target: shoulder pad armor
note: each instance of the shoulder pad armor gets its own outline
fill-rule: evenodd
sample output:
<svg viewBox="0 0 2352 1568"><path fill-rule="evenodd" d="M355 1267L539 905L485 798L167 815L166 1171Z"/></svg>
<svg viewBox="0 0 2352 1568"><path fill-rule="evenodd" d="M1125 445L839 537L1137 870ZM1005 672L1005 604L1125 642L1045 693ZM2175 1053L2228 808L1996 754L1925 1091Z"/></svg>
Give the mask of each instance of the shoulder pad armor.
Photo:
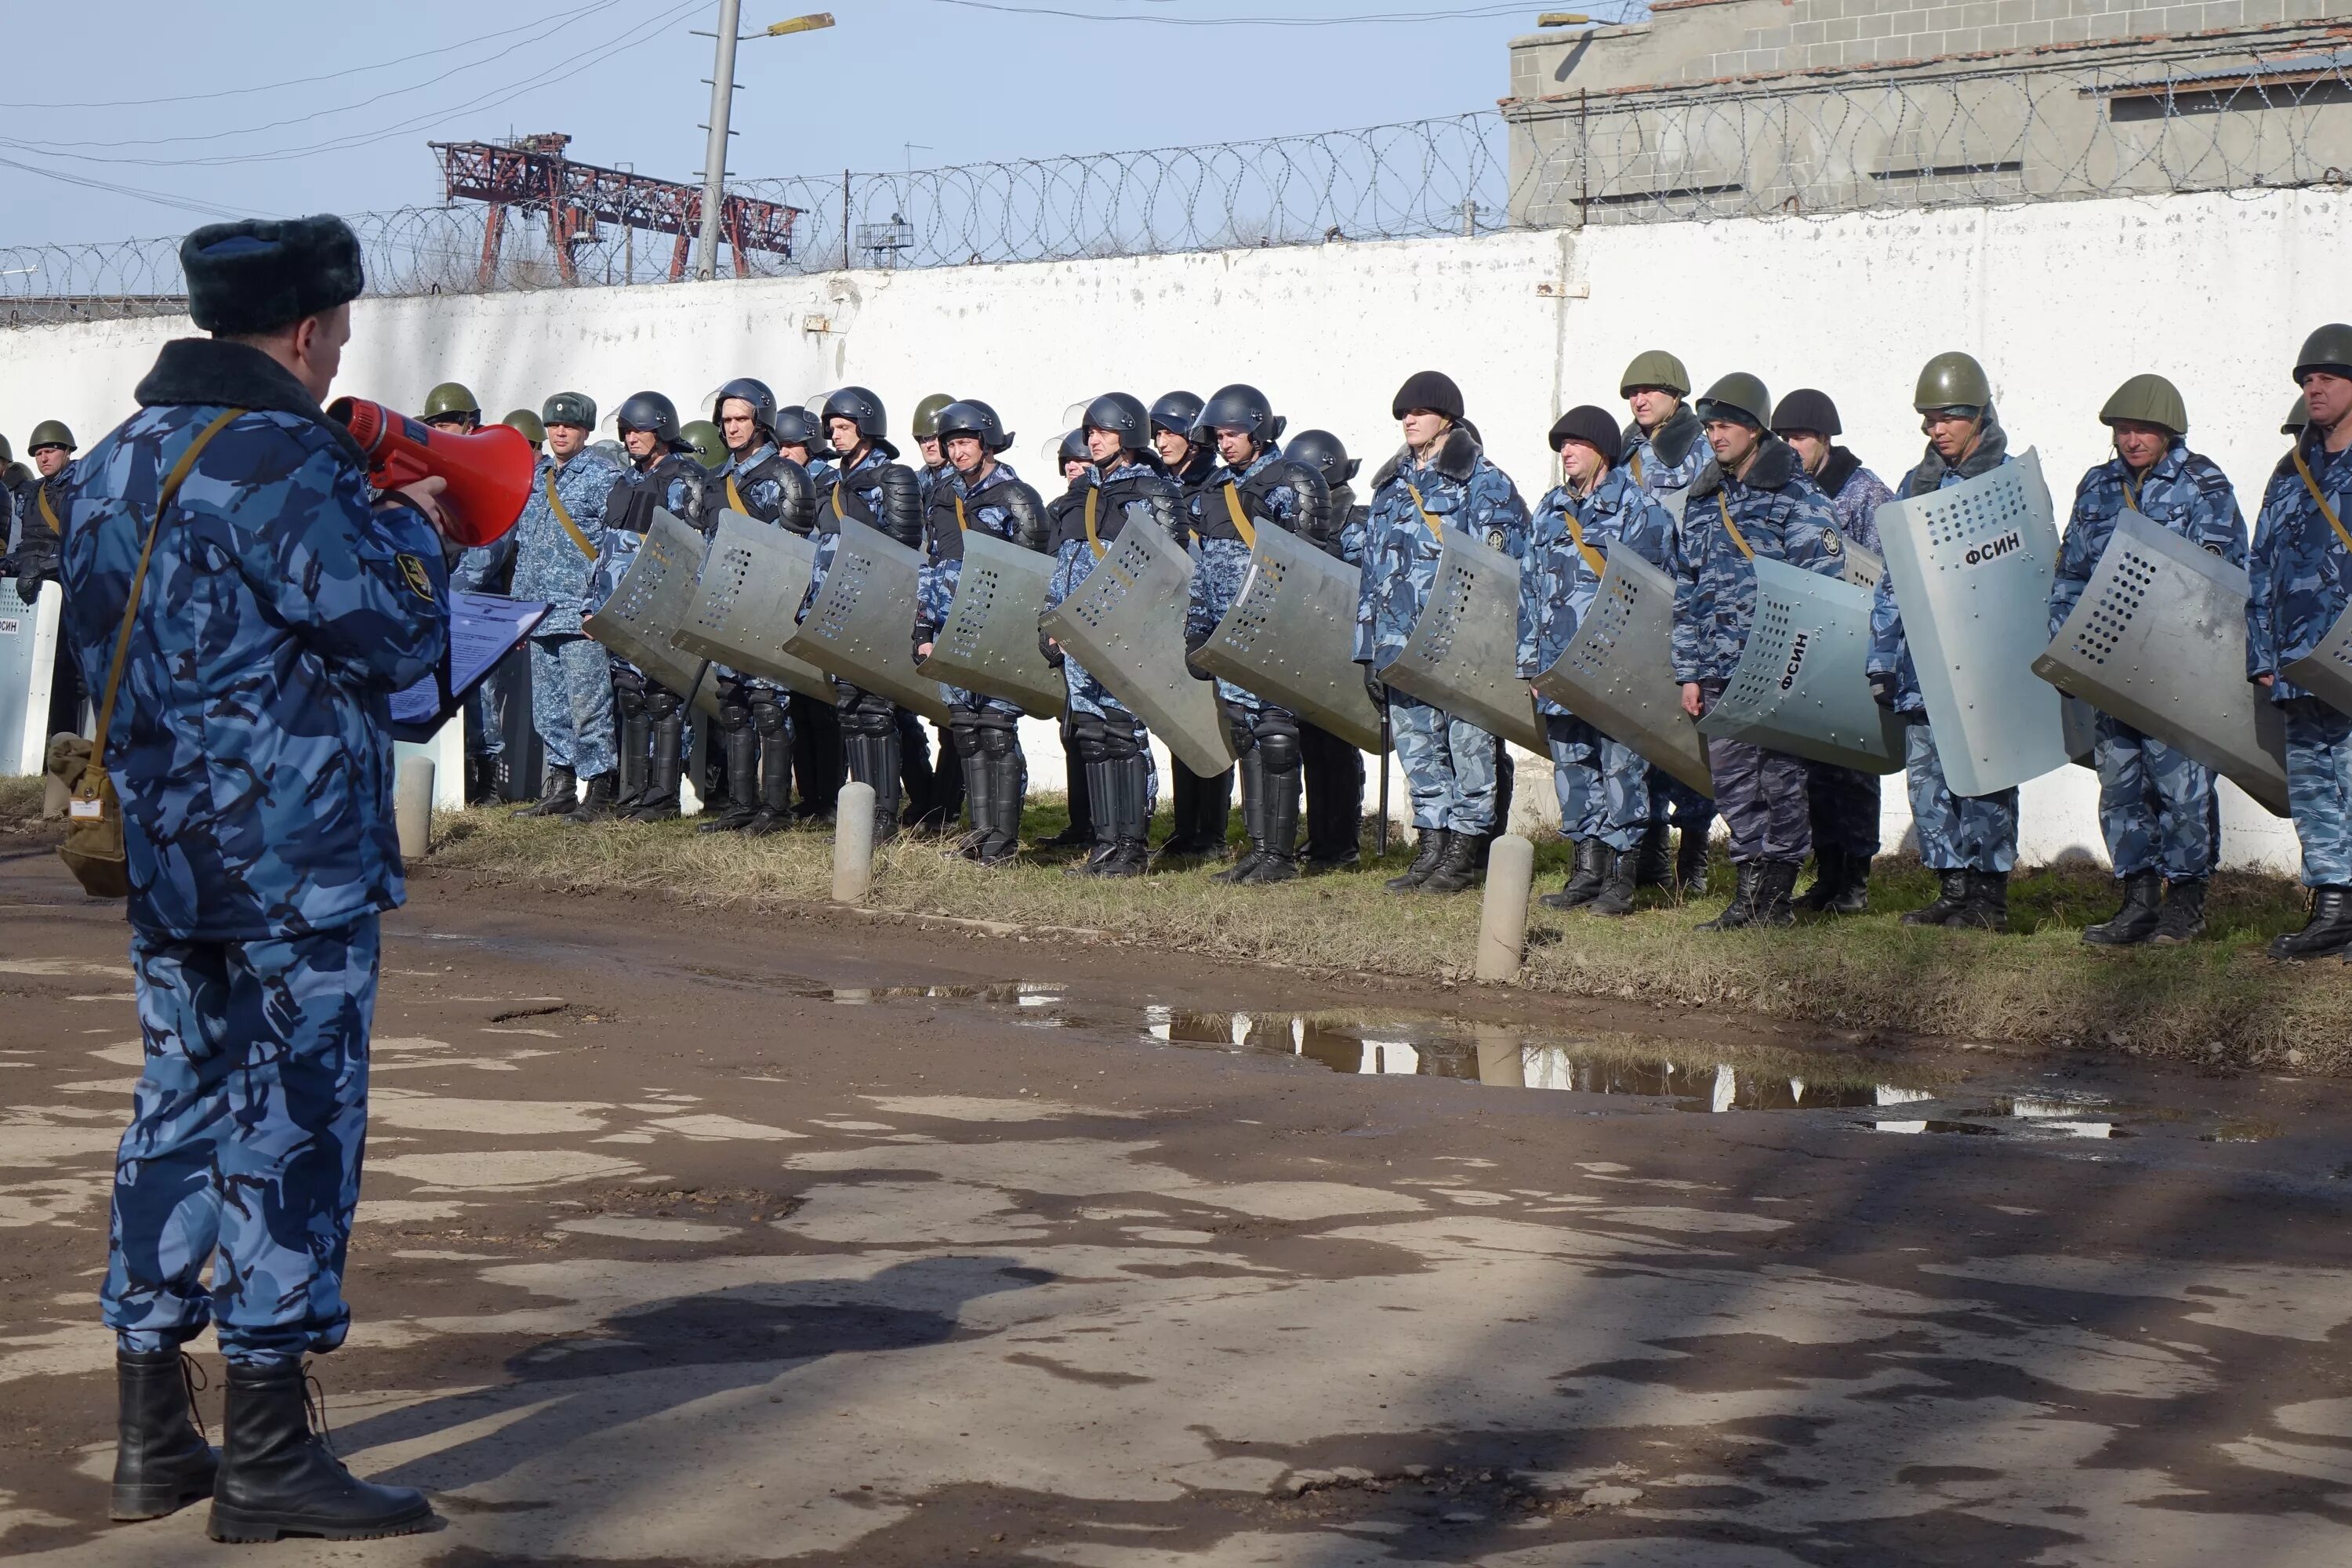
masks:
<svg viewBox="0 0 2352 1568"><path fill-rule="evenodd" d="M1016 480L1002 487L1001 501L1011 517L1013 526L1012 542L1024 549L1044 552L1053 549L1053 531L1047 518L1045 505L1036 490L1024 481Z"/></svg>

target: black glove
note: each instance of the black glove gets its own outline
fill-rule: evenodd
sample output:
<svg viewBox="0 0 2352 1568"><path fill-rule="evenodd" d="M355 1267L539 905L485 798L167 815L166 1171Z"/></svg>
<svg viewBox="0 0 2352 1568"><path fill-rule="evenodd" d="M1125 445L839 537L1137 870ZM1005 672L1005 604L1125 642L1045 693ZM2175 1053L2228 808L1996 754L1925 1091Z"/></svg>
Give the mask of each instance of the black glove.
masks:
<svg viewBox="0 0 2352 1568"><path fill-rule="evenodd" d="M1196 656L1206 642L1211 633L1210 629L1204 629L1197 633L1188 631L1185 639L1186 644L1185 663L1188 671L1196 680L1208 681L1216 679L1197 662Z"/></svg>
<svg viewBox="0 0 2352 1568"><path fill-rule="evenodd" d="M1898 679L1893 672L1870 672L1867 678L1874 701L1883 709L1890 712L1895 711L1899 687Z"/></svg>
<svg viewBox="0 0 2352 1568"><path fill-rule="evenodd" d="M1387 689L1378 677L1372 665L1367 662L1361 666L1365 693L1376 708L1383 707L1387 700Z"/></svg>

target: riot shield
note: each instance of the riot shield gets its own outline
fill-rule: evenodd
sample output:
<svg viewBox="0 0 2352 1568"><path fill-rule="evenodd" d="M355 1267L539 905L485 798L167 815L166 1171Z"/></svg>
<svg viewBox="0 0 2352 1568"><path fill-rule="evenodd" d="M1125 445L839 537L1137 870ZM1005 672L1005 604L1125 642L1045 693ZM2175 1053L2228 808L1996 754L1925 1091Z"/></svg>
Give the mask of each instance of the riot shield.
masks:
<svg viewBox="0 0 2352 1568"><path fill-rule="evenodd" d="M1195 678L1186 665L1183 629L1192 563L1181 546L1154 527L1139 522L1124 528L1078 589L1041 618L1041 629L1055 639L1166 744L1176 759L1195 774L1211 778L1233 765L1234 755L1213 682Z"/></svg>
<svg viewBox="0 0 2352 1568"><path fill-rule="evenodd" d="M688 696L693 707L715 718L719 710L715 681L709 678L707 661L680 653L671 639L693 604L705 546L701 534L664 510L657 510L642 544L608 601L583 621L585 633L666 689Z"/></svg>
<svg viewBox="0 0 2352 1568"><path fill-rule="evenodd" d="M1842 574L1844 581L1867 591L1874 589L1885 574L1885 563L1882 558L1866 548L1849 542L1845 542Z"/></svg>
<svg viewBox="0 0 2352 1568"><path fill-rule="evenodd" d="M1541 755L1548 744L1527 684L1516 678L1519 563L1453 529L1444 535L1432 587L1405 648L1378 674L1389 686Z"/></svg>
<svg viewBox="0 0 2352 1568"><path fill-rule="evenodd" d="M2277 709L2245 677L2245 614L2249 590L2248 574L2131 510L2118 516L2113 533L2074 609L2032 668L2042 679L2229 777L2274 816L2287 816L2283 722Z"/></svg>
<svg viewBox="0 0 2352 1568"><path fill-rule="evenodd" d="M1720 698L1697 726L1700 732L1873 773L1885 774L1903 769L1906 751L1902 724L1876 703L1865 675L1872 595L1859 586L1760 557L1753 563L1757 578L1756 613L1740 661Z"/></svg>
<svg viewBox="0 0 2352 1568"><path fill-rule="evenodd" d="M919 670L925 677L1017 703L1025 714L1045 720L1059 717L1067 690L1061 673L1045 658L1039 647L1038 618L1055 571L1055 559L975 529L962 534L963 557L950 614Z"/></svg>
<svg viewBox="0 0 2352 1568"><path fill-rule="evenodd" d="M811 540L735 510L723 510L707 546L690 613L673 637L674 646L684 652L831 703L835 694L831 679L820 668L782 651L814 573L815 547Z"/></svg>
<svg viewBox="0 0 2352 1568"><path fill-rule="evenodd" d="M1283 529L1261 526L1254 545L1251 567L1231 608L1195 656L1198 666L1349 741L1360 750L1377 754L1381 749L1381 715L1366 692L1361 668L1351 661L1360 572Z"/></svg>
<svg viewBox="0 0 2352 1568"><path fill-rule="evenodd" d="M1594 599L1558 661L1533 682L1542 693L1693 789L1712 798L1714 788L1703 739L1681 706L1680 688L1672 676L1671 637L1675 589L1673 580L1630 548L1612 548Z"/></svg>
<svg viewBox="0 0 2352 1568"><path fill-rule="evenodd" d="M2352 607L2348 607L2309 655L2282 667L2280 673L2286 680L2309 691L2340 712L2352 713Z"/></svg>
<svg viewBox="0 0 2352 1568"><path fill-rule="evenodd" d="M921 561L917 552L866 524L844 518L832 566L814 602L783 644L783 652L936 721L945 723L949 711L945 689L916 670L910 644Z"/></svg>
<svg viewBox="0 0 2352 1568"><path fill-rule="evenodd" d="M2056 690L2033 674L2032 658L2048 643L2047 607L2059 542L2036 452L2029 449L2015 459L1956 486L1881 506L1876 520L1932 731L1949 785L1959 795L1990 795L2046 773L2069 762Z"/></svg>
<svg viewBox="0 0 2352 1568"><path fill-rule="evenodd" d="M0 774L37 774L45 769L51 697L62 598L57 584L45 583L29 605L16 595L13 581L0 580Z"/></svg>

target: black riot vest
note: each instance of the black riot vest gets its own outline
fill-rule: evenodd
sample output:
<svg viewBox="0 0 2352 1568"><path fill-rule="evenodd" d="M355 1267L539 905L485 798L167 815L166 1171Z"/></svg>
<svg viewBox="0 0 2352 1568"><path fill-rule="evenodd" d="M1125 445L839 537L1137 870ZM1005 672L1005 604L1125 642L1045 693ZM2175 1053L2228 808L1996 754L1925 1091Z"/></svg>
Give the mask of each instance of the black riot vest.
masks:
<svg viewBox="0 0 2352 1568"><path fill-rule="evenodd" d="M674 453L665 456L649 469L635 472L616 481L605 505L604 527L632 533L646 534L673 479L685 476L690 488L688 515L678 520L693 526L702 527L703 492L707 472L690 457Z"/></svg>

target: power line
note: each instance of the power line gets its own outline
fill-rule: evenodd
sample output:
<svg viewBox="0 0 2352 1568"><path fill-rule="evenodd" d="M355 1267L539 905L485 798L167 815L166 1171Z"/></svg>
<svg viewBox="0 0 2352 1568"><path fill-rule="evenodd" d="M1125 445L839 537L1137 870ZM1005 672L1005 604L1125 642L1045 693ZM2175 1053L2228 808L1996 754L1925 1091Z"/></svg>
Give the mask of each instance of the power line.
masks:
<svg viewBox="0 0 2352 1568"><path fill-rule="evenodd" d="M1109 14L1069 10L1048 6L999 4L987 0L930 0L931 3L1010 15L1034 16L1094 22L1183 27L1323 27L1362 25L1450 22L1518 15L1528 9L1525 5L1496 5L1453 11L1413 11L1348 15L1324 17L1298 16L1233 16L1183 17L1137 13Z"/></svg>
<svg viewBox="0 0 2352 1568"><path fill-rule="evenodd" d="M136 198L198 216L221 218L258 216L270 216L276 214L227 208L181 196L133 187L0 157L0 166L79 186Z"/></svg>

